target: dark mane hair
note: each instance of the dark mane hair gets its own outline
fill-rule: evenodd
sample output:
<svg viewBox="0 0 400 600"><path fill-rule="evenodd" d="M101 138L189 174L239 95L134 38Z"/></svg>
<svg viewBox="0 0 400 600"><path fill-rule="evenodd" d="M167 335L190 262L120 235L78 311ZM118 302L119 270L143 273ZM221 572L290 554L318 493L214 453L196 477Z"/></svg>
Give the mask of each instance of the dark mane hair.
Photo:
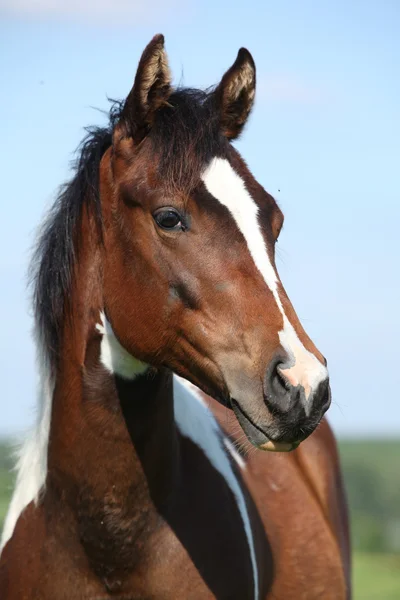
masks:
<svg viewBox="0 0 400 600"><path fill-rule="evenodd" d="M80 146L78 157L74 164L75 173L72 179L61 187L57 198L42 227L32 261L30 278L33 290L33 305L36 328L53 373L59 356L60 339L66 308L66 301L70 295L74 265L78 255L76 232L84 209L93 212L100 234L102 230L102 217L99 193L99 164L104 153L112 144L112 136L115 125L121 117L122 103L114 102L110 112L108 125L102 128L96 127L86 129L88 134ZM157 111L155 121L147 137L150 141L154 152L158 155L160 173L167 185L187 189L192 188L205 164L214 156L226 154L227 142L220 133L218 115L212 92L188 89L178 89L171 94L167 105Z"/></svg>
<svg viewBox="0 0 400 600"><path fill-rule="evenodd" d="M168 105L157 112L154 124L148 135L153 145L153 151L159 155L159 163L160 173L166 184L189 192L197 184L199 175L206 164L215 156L226 156L228 144L227 139L221 133L219 112L216 106L212 89L206 91L186 88L176 90L168 99Z"/></svg>
<svg viewBox="0 0 400 600"><path fill-rule="evenodd" d="M102 226L102 221L99 191L99 165L104 152L111 146L113 129L120 108L118 104L113 104L108 126L87 128L87 134L77 151L79 155L72 165L75 173L70 181L61 186L59 193L40 230L38 241L33 255L29 277L33 290L33 306L36 329L48 358L52 371L55 367L59 351L59 342L65 307L65 301L71 288L73 269L77 254L76 239L76 229L84 209L93 210L99 230Z"/></svg>

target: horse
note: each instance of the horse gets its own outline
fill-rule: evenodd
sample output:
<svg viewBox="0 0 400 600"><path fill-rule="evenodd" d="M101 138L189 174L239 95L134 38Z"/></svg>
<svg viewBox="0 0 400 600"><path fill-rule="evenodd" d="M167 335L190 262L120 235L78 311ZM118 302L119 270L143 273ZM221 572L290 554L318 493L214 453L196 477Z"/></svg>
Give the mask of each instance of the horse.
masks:
<svg viewBox="0 0 400 600"><path fill-rule="evenodd" d="M257 182L231 142L239 136L251 111L255 97L256 71L252 55L243 47L217 86L206 91L173 86L162 34L153 37L141 56L132 88L124 102L113 104L107 127L90 129L82 145L72 180L61 189L40 233L32 270L33 298L40 378L38 421L21 449L15 488L3 530L0 570L1 600L100 600L309 599L340 600L350 597L350 561L346 502L335 439L323 416L332 401L326 360L305 332L282 285L275 263L275 246L284 220L275 199Z"/></svg>

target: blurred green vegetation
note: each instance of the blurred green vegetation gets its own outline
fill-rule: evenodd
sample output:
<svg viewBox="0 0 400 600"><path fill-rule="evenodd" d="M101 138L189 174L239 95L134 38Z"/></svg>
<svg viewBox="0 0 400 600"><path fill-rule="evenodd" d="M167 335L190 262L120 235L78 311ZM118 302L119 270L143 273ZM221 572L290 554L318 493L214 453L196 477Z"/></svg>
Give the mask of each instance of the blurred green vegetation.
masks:
<svg viewBox="0 0 400 600"><path fill-rule="evenodd" d="M11 445L4 441L5 442L0 441L0 530L1 532L3 521L5 516L12 491L15 477L12 469L14 465L14 461L12 457L12 449Z"/></svg>
<svg viewBox="0 0 400 600"><path fill-rule="evenodd" d="M353 578L354 600L400 600L400 555L366 553L362 553L356 551L353 556Z"/></svg>
<svg viewBox="0 0 400 600"><path fill-rule="evenodd" d="M353 550L365 552L391 552L400 553L400 441L386 440L346 440L339 443L343 471L350 509Z"/></svg>
<svg viewBox="0 0 400 600"><path fill-rule="evenodd" d="M400 439L398 440L340 440L339 445L350 510L352 536L354 600L400 600ZM0 442L0 530L13 487L14 477L12 471L11 446L6 442Z"/></svg>

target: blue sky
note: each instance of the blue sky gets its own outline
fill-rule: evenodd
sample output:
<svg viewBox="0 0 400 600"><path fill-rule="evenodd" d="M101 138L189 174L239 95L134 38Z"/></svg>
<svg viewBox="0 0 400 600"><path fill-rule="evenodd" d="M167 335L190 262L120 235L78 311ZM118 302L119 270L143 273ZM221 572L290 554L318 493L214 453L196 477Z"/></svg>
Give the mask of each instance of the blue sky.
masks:
<svg viewBox="0 0 400 600"><path fill-rule="evenodd" d="M400 435L400 399L397 384L400 326L399 233L400 211L400 5L396 0L315 2L307 1L186 1L180 0L144 2L108 1L0 0L0 49L2 142L0 152L2 169L0 259L2 329L0 355L2 385L0 433L22 432L33 420L36 382L33 345L30 337L31 317L25 280L30 250L44 209L49 206L59 185L66 179L72 154L82 137L84 126L105 121L92 107L107 108L106 96L122 99L129 91L141 51L155 33L163 32L175 81L199 87L216 83L235 58L239 46L247 46L257 63L258 89L255 109L244 135L237 145L256 177L277 198L287 218L279 244L278 267L286 289L306 329L329 360L334 402L329 415L338 434Z"/></svg>

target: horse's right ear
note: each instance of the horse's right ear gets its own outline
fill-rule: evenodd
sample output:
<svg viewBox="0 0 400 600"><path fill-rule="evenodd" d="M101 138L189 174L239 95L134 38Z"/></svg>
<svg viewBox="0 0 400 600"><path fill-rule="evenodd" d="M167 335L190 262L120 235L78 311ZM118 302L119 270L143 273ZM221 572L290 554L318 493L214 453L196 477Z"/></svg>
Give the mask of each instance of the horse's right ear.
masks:
<svg viewBox="0 0 400 600"><path fill-rule="evenodd" d="M145 136L153 124L155 113L162 105L166 103L171 92L171 77L164 45L164 36L158 33L150 42L145 49L141 57L133 86L125 102L121 113L120 124L125 130L126 134L133 138L136 143L140 142Z"/></svg>

